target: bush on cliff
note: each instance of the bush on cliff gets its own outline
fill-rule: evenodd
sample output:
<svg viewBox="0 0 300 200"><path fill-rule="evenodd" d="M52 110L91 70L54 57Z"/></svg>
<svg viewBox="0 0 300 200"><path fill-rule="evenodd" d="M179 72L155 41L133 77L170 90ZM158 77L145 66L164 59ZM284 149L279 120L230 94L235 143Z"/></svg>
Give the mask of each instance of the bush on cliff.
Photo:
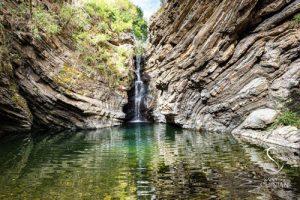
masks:
<svg viewBox="0 0 300 200"><path fill-rule="evenodd" d="M132 73L128 67L128 62L134 54L133 48L125 45L121 38L128 37L132 32L136 38L145 40L147 37L147 24L143 17L142 11L128 0L80 0L76 6L63 1L55 1L55 3L45 0L32 4L32 12L30 14L29 3L25 1L17 4L12 1L15 6L11 6L12 9L8 12L12 14L15 19L20 22L27 22L26 26L20 26L25 31L29 31L33 34L34 38L40 40L45 37L50 38L57 36L72 40L71 45L78 54L78 66L71 66L78 68L78 71L85 74L82 76L73 76L76 77L92 77L96 78L101 75L103 81L107 83L111 87L116 87L120 85L129 85L133 78ZM53 80L60 80L59 83L63 84L66 78L60 75L65 73L63 73L57 73ZM65 85L69 86L68 80ZM72 82L76 84L76 80Z"/></svg>
<svg viewBox="0 0 300 200"><path fill-rule="evenodd" d="M292 111L286 111L282 113L276 120L275 124L274 124L276 127L280 125L289 126L294 126L298 128L300 128L300 116L296 113Z"/></svg>
<svg viewBox="0 0 300 200"><path fill-rule="evenodd" d="M45 11L42 7L38 6L35 8L35 12L33 12L32 19L32 30L36 38L39 38L39 31L41 31L45 32L48 36L52 36L57 34L60 32L61 28L58 23L57 17L56 14L49 11Z"/></svg>
<svg viewBox="0 0 300 200"><path fill-rule="evenodd" d="M295 20L293 21L297 21L295 22L300 23L300 13L296 15L295 15L293 19Z"/></svg>
<svg viewBox="0 0 300 200"><path fill-rule="evenodd" d="M138 6L137 8L137 16L133 21L133 27L134 35L140 40L145 41L147 39L148 27L146 22L143 17L143 13L141 9Z"/></svg>

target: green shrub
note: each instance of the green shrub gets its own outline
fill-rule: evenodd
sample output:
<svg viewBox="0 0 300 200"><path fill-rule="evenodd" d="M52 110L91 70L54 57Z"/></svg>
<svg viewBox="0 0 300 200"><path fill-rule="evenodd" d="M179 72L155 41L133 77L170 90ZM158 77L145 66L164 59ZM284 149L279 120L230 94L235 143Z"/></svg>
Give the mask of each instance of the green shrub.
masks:
<svg viewBox="0 0 300 200"><path fill-rule="evenodd" d="M146 40L147 36L147 24L143 17L143 13L141 9L135 6L127 0L118 0L114 1L110 0L91 0L83 6L85 11L93 18L99 18L103 21L101 23L106 25L104 29L110 28L114 33L128 32L132 30L136 37L140 39Z"/></svg>
<svg viewBox="0 0 300 200"><path fill-rule="evenodd" d="M281 125L288 126L297 126L295 127L300 128L300 119L299 115L298 115L294 112L290 111L286 111L282 113L277 119L275 123L275 126Z"/></svg>
<svg viewBox="0 0 300 200"><path fill-rule="evenodd" d="M89 65L93 65L94 62L95 64L96 58L92 56L86 56L84 59L85 63Z"/></svg>
<svg viewBox="0 0 300 200"><path fill-rule="evenodd" d="M93 36L90 39L91 44L96 45L100 43L104 43L108 41L108 40L112 38L107 34L100 33L98 34L97 34Z"/></svg>
<svg viewBox="0 0 300 200"><path fill-rule="evenodd" d="M80 7L75 7L69 4L64 4L60 10L59 14L59 18L62 25L62 28L66 28L68 26L72 29L73 33L75 31L84 30L87 26L88 28L90 23L91 23L87 13L83 11Z"/></svg>
<svg viewBox="0 0 300 200"><path fill-rule="evenodd" d="M63 22L67 22L71 20L72 20L72 19L76 14L77 9L71 5L70 4L66 4L61 7L63 8L61 8L59 13L60 19Z"/></svg>
<svg viewBox="0 0 300 200"><path fill-rule="evenodd" d="M137 38L144 41L147 39L147 35L148 31L147 30L148 28L147 23L144 19L142 10L138 7L137 8L137 16L134 21L133 24L133 31L136 37Z"/></svg>
<svg viewBox="0 0 300 200"><path fill-rule="evenodd" d="M42 34L48 37L59 35L65 38L70 38L71 40L67 40L70 47L75 50L80 61L73 69L65 68L55 80L61 83L76 83L76 81L71 81L70 77L76 79L75 75L81 73L86 75L101 76L107 81L108 85L115 87L119 84L130 84L132 77L131 72L127 65L128 60L132 58L134 52L127 49L120 44L120 35L123 33L134 33L135 37L140 40L146 40L147 36L147 24L143 17L143 12L128 0L85 0L81 6L74 6L61 0L55 0L55 5L52 10L45 9L44 2L36 2L33 6L32 20L28 20L28 26L35 39L41 39ZM19 21L26 19L29 15L29 2L24 1L18 5L18 7L12 7L11 14ZM74 70L78 69L78 73Z"/></svg>
<svg viewBox="0 0 300 200"><path fill-rule="evenodd" d="M80 9L85 15L85 25L77 28L76 27L72 37L78 50L81 52L80 58L81 57L85 65L85 69L96 67L98 73L106 80L107 80L110 86L114 87L120 84L129 84L130 82L129 78L130 71L126 65L127 61L132 57L134 52L129 50L121 46L115 46L109 42L114 41L118 41L118 38L121 33L128 33L133 32L138 39L145 39L147 32L147 25L145 19L144 21L142 11L135 6L128 0L87 0ZM64 22L65 21L71 18L76 18L78 11L75 11L71 8L65 7L60 12ZM74 23L70 21L68 26L73 26Z"/></svg>
<svg viewBox="0 0 300 200"><path fill-rule="evenodd" d="M300 23L300 13L298 14L296 14L293 19L295 20L293 21L297 21L295 22Z"/></svg>
<svg viewBox="0 0 300 200"><path fill-rule="evenodd" d="M20 3L22 4L19 4L17 8L13 9L9 9L9 12L15 16L20 17L24 17L26 13L27 14L29 12L28 5L24 3Z"/></svg>
<svg viewBox="0 0 300 200"><path fill-rule="evenodd" d="M109 30L109 25L105 22L104 21L100 22L98 25L97 23L97 27L98 31L104 32L108 32Z"/></svg>
<svg viewBox="0 0 300 200"><path fill-rule="evenodd" d="M44 31L47 35L51 36L56 34L59 33L60 29L61 29L58 23L57 17L56 14L45 10L40 7L38 7L34 9L34 10L32 18L33 24L33 29L31 29L36 31L36 30L40 31L40 30Z"/></svg>

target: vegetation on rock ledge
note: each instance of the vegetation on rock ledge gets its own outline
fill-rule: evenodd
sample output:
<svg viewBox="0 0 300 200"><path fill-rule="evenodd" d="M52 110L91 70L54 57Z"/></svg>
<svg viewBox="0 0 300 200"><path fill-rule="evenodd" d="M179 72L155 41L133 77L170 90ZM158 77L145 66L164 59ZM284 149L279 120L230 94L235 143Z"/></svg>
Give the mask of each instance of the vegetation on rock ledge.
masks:
<svg viewBox="0 0 300 200"><path fill-rule="evenodd" d="M296 15L295 15L293 19L295 20L293 21L297 21L295 22L300 23L300 13Z"/></svg>
<svg viewBox="0 0 300 200"><path fill-rule="evenodd" d="M297 113L290 111L286 111L282 113L277 119L275 123L277 125L294 126L298 128L300 128L300 118L297 114Z"/></svg>
<svg viewBox="0 0 300 200"><path fill-rule="evenodd" d="M80 82L80 77L86 77L90 79L94 79L98 81L100 76L101 81L106 83L112 88L129 85L133 78L133 73L129 70L130 61L134 54L133 41L133 33L138 40L145 40L147 37L147 25L141 10L127 0L80 0L75 5L64 2L50 3L45 0L38 2L33 2L31 14L30 4L27 1L11 6L7 12L17 21L28 24L21 27L22 31L30 31L36 40L41 40L46 38L50 39L57 36L67 39L71 38L70 45L76 51L77 57L77 61L75 65L69 65L77 69L69 70L69 72L76 71L73 77L72 85ZM59 83L70 87L70 81L65 82L64 73L60 71L66 69L62 65L62 69L52 78Z"/></svg>

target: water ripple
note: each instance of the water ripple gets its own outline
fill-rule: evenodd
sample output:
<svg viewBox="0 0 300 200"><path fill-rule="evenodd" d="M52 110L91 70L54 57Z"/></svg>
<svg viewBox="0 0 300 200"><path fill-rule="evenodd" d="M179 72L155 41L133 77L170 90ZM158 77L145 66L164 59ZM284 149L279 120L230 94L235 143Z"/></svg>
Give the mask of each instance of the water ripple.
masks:
<svg viewBox="0 0 300 200"><path fill-rule="evenodd" d="M296 199L299 195L299 168L291 166L284 168L282 172L276 175L269 174L267 170L276 167L266 156L262 149L236 141L231 135L203 134L176 128L169 125L137 124L132 124L126 127L106 129L96 131L53 134L34 134L30 136L21 136L8 138L0 143L0 199L281 199Z"/></svg>

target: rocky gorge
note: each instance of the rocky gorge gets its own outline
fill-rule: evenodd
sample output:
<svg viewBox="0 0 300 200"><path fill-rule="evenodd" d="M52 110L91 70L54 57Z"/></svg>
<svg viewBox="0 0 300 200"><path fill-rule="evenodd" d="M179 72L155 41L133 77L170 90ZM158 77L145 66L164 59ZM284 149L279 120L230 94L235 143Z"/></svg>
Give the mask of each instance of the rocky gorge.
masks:
<svg viewBox="0 0 300 200"><path fill-rule="evenodd" d="M278 117L289 104L299 116L300 66L300 25L297 15L300 11L300 0L278 0L251 0L243 1L221 0L212 1L208 0L199 1L193 0L173 0L166 3L152 20L150 27L150 43L147 53L147 62L145 73L150 77L148 105L156 121L160 122L177 124L184 128L202 130L213 132L231 132L236 135L251 139L256 139L285 146L300 148L300 130L296 126L271 127Z"/></svg>
<svg viewBox="0 0 300 200"><path fill-rule="evenodd" d="M183 199L299 199L300 193L300 0L52 0L0 0L0 199L105 199L149 199L154 200Z"/></svg>
<svg viewBox="0 0 300 200"><path fill-rule="evenodd" d="M184 128L211 132L232 133L238 137L248 138L300 149L299 115L300 49L300 0L252 0L242 1L220 0L211 1L207 0L175 0L164 2L161 8L151 20L149 27L149 41L143 57L143 81L147 83L148 94L142 107L145 117L156 122L176 124ZM118 125L131 119L134 104L133 95L134 60L133 52L135 47L132 29L126 27L120 32L118 26L105 25L98 26L99 17L90 11L91 7L82 8L84 11L72 8L58 9L58 5L45 0L40 2L43 8L34 5L38 17L43 17L47 10L58 13L55 19L66 19L65 15L70 14L66 25L58 20L59 33L50 35L34 16L32 20L24 11L21 3L7 0L1 7L1 30L0 119L0 134L29 131L34 128L73 129L92 129ZM293 123L278 123L278 119L286 112L297 118ZM72 20L75 16L86 23L80 24ZM71 35L70 30L75 27L80 34ZM100 38L95 35L95 30L100 30ZM14 13L25 13L20 17ZM51 29L56 24L50 24Z"/></svg>

